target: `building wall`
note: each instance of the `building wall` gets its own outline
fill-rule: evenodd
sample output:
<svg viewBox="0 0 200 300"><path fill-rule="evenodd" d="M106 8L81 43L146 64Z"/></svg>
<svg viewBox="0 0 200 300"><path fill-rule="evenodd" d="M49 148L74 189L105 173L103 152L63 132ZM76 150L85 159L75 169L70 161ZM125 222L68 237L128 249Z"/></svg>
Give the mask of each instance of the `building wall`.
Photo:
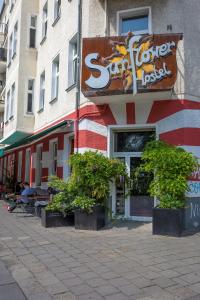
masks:
<svg viewBox="0 0 200 300"><path fill-rule="evenodd" d="M77 0L71 2L65 1L61 1L61 16L55 26L52 26L53 20L53 1L48 1L48 26L47 37L43 44L40 45L42 33L42 9L46 1L40 1L40 6L38 20L38 49L37 66L36 83L35 106L35 124L34 129L35 131L67 114L75 108L75 88L68 92L65 91L68 87L68 50L69 42L77 32ZM51 99L52 62L53 60L59 53L60 57L59 86L59 94L56 102L50 103ZM38 113L39 107L39 97L40 75L45 69L45 85L46 89L44 109L42 112Z"/></svg>
<svg viewBox="0 0 200 300"><path fill-rule="evenodd" d="M36 69L36 50L28 49L29 18L29 14L38 14L38 1L33 1L17 0L9 16L8 39L8 50L9 48L9 38L14 29L15 24L18 22L17 43L17 48L15 57L12 60L10 66L7 67L6 78L6 102L7 100L7 93L11 88L14 82L15 84L14 114L14 118L6 122L4 129L4 137L8 136L13 132L17 130L21 130L32 134L34 127L34 118L26 115L25 110L27 98L27 82L28 78L35 77ZM7 56L8 58L9 52Z"/></svg>

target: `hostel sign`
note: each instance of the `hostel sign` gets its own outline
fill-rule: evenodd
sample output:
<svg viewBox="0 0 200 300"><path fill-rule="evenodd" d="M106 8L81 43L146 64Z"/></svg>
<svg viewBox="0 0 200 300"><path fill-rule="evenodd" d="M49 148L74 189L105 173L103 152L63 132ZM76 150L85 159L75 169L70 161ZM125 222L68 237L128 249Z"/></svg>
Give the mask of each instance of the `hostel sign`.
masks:
<svg viewBox="0 0 200 300"><path fill-rule="evenodd" d="M131 33L126 37L117 37L89 38L83 39L82 82L82 92L87 97L106 95L133 93L133 95L144 92L170 90L175 84L177 73L176 52L178 43L182 38L182 34L158 35L141 35L135 36Z"/></svg>

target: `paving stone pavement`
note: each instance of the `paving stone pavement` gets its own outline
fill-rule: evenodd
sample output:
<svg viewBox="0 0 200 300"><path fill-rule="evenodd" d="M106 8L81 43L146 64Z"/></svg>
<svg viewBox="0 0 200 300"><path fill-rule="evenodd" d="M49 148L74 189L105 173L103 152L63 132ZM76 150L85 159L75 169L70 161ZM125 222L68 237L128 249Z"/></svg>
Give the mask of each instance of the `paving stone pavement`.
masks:
<svg viewBox="0 0 200 300"><path fill-rule="evenodd" d="M26 300L26 298L19 286L11 275L10 273L2 262L0 260L0 300L9 300L13 299L18 300Z"/></svg>
<svg viewBox="0 0 200 300"><path fill-rule="evenodd" d="M0 259L12 275L12 280L7 284L13 284L21 288L28 300L102 300L125 300L129 299L152 300L170 300L175 299L200 300L200 234L187 237L177 238L157 236L151 236L151 224L147 224L128 222L114 223L112 227L98 232L80 231L70 227L47 229L42 227L38 218L18 212L9 214L3 206L4 202L0 201ZM0 276L0 286L3 285L4 278ZM19 298L10 296L9 300L17 300Z"/></svg>

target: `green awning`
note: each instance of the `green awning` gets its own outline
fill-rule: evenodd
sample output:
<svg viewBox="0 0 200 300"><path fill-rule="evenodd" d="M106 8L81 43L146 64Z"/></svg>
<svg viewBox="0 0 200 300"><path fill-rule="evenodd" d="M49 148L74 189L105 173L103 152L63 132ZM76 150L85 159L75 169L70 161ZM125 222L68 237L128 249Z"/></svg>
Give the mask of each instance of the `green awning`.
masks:
<svg viewBox="0 0 200 300"><path fill-rule="evenodd" d="M69 124L69 120L66 120L62 122L45 130L45 129L42 131L36 134L30 135L24 138L23 138L17 142L12 144L12 145L6 147L5 150L10 150L17 147L30 143L33 141L43 137L48 134L56 130ZM1 144L1 140L0 142Z"/></svg>
<svg viewBox="0 0 200 300"><path fill-rule="evenodd" d="M0 149L0 158L4 156L4 149Z"/></svg>
<svg viewBox="0 0 200 300"><path fill-rule="evenodd" d="M20 131L15 131L15 132L8 136L8 137L1 140L0 139L0 144L5 145L11 145L17 143L23 139L30 135L30 134Z"/></svg>

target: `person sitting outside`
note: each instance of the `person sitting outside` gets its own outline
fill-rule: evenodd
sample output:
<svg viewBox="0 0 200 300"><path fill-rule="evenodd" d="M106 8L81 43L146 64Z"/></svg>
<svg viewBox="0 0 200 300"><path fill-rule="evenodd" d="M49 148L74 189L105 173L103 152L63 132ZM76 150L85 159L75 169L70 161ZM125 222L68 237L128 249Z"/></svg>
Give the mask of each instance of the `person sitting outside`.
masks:
<svg viewBox="0 0 200 300"><path fill-rule="evenodd" d="M16 202L11 205L8 206L8 211L11 212L16 208L18 204L28 204L30 203L30 199L27 197L34 196L34 189L30 187L29 183L26 182L22 185L24 186L24 190L21 193L20 198L17 199Z"/></svg>

